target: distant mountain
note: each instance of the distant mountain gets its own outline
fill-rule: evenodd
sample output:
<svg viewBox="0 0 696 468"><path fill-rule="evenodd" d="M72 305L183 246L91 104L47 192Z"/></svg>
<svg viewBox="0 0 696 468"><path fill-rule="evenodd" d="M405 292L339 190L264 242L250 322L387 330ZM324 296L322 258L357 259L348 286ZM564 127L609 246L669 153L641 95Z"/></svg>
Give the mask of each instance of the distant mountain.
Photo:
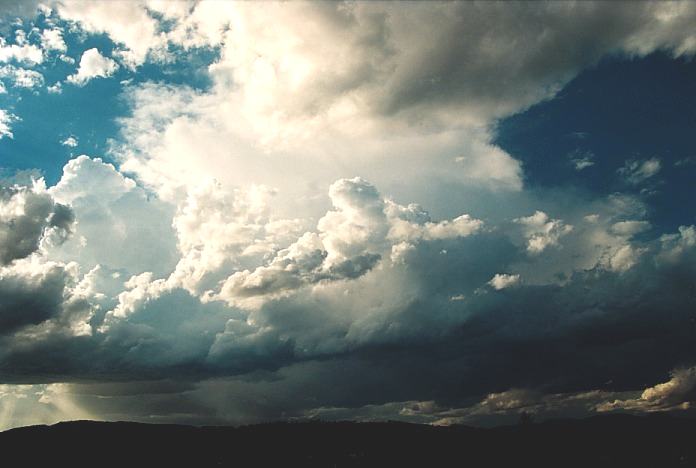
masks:
<svg viewBox="0 0 696 468"><path fill-rule="evenodd" d="M181 466L200 467L218 466L241 467L259 466L282 467L352 467L363 466L386 467L420 466L427 467L587 467L696 467L696 420L659 416L642 417L622 415L612 415L579 420L563 420L486 429L461 426L439 427L392 422L355 423L349 422L316 422L276 423L239 427L201 427L113 422L76 421L47 426L24 427L0 433L0 450L2 466L14 467L47 466L74 467L90 466L157 467Z"/></svg>

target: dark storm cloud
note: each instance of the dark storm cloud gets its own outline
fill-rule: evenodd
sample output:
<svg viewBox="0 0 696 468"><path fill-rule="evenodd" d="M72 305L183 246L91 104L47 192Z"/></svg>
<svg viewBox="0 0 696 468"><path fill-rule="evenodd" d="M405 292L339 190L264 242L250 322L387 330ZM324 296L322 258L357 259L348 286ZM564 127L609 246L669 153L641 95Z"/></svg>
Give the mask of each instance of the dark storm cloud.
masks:
<svg viewBox="0 0 696 468"><path fill-rule="evenodd" d="M38 251L42 243L59 244L65 241L70 234L74 221L74 215L70 208L55 202L40 184L32 188L17 186L0 188L0 335L5 335L27 325L36 325L56 316L63 310L65 298L64 291L71 278L61 264L35 264L30 260L23 260Z"/></svg>
<svg viewBox="0 0 696 468"><path fill-rule="evenodd" d="M32 324L36 325L56 315L62 308L64 298L63 294L66 280L66 275L63 269L56 265L35 274L26 275L3 272L0 276L0 335L5 335L23 326Z"/></svg>
<svg viewBox="0 0 696 468"><path fill-rule="evenodd" d="M113 380L123 386L121 402L147 391L147 385L128 386L129 380L158 379L201 383L194 389L166 389L139 402L144 414L149 408L166 420L179 408L187 408L185 421L218 421L217 407L227 410L226 421L248 421L322 413L321 408L358 408L404 401L432 401L444 408L469 408L487 395L521 388L540 395L605 391L580 406L593 409L615 393L646 388L663 380L668 370L696 362L693 340L695 332L696 235L692 226L647 242L630 243L642 221L627 221L643 211L629 201L609 197L602 216L583 227L570 218L576 226L556 242L533 254L528 251L526 227L514 221L464 237L427 239L421 230L413 242L377 259L359 276L342 273L339 279L325 278L281 296L275 296L251 310L234 308L219 300L203 301L178 287L167 290L137 306L131 316L114 321L104 330L105 311L115 306L115 299L103 299L91 286L115 280L109 269L96 269L77 286L78 277L65 266L20 260L5 268L2 278L3 375L6 382ZM628 263L600 262L590 269L577 269L551 284L531 282L524 271L513 287L491 285L491 278L525 264L547 267L579 249L573 246L601 226L612 236L610 256L628 249L635 257ZM382 205L371 214L382 223L417 216L410 228L443 228L412 206L398 218L388 218ZM268 396L237 415L239 401L224 402L207 391L228 392L249 403L242 391ZM360 203L373 208L377 195L370 194L349 212L352 220L361 219ZM539 216L539 233L553 232L555 217ZM90 334L75 328L73 317L87 318L93 327ZM527 406L555 406L541 395ZM465 417L458 412L441 417ZM371 237L374 247L384 241ZM346 220L330 218L337 226ZM262 369L266 377L253 378ZM638 408L627 403L619 408ZM297 400L299 392L309 397Z"/></svg>
<svg viewBox="0 0 696 468"><path fill-rule="evenodd" d="M667 250L647 257L630 271L619 274L600 269L574 274L564 286L532 286L481 293L475 297L467 320L453 332L434 341L427 339L427 316L437 322L443 302L423 301L390 322L391 327L404 327L409 323L420 331L409 337L364 347L353 352L351 357L337 357L307 365L314 370L304 377L302 392L315 398L309 403L295 404L297 415L304 406L356 408L366 405L378 405L392 401L433 400L446 407L470 405L487 394L517 388L530 389L537 397L525 406L541 405L549 412L580 415L607 401L620 397L619 392L640 391L666 379L668 371L674 367L696 363L696 351L693 346L696 327L694 283L696 279L692 252L678 259L670 258ZM297 309L290 317L311 334L310 319L303 325ZM284 397L275 403L286 412L295 406ZM582 399L572 398L572 394L599 391ZM271 382L256 386L281 387L289 383ZM291 333L293 327L286 323L282 329ZM561 394L548 401L544 394ZM433 288L440 288L439 281L433 280ZM330 376L318 377L328 371Z"/></svg>
<svg viewBox="0 0 696 468"><path fill-rule="evenodd" d="M77 343L67 348L63 342L48 354L46 344L37 347L36 352L5 357L19 368L33 367L37 372L55 372L84 377L102 371L106 362L115 376L147 374L166 376L244 373L259 367L274 368L297 361L355 352L368 362L394 362L404 373L400 385L407 394L413 381L407 377L418 361L433 376L429 379L436 395L409 395L411 399L454 399L515 387L543 387L556 391L586 390L600 387L610 380L616 389L632 388L656 381L674 366L696 360L692 345L694 330L694 253L686 233L661 245L657 242L635 267L621 274L599 268L573 274L564 285L526 286L496 290L484 286L493 274L518 259L518 251L503 239L471 239L466 242L423 244L408 265L420 274L419 297L387 317L365 315L363 327L356 329L328 297L321 300L303 295L272 301L253 315L253 326L241 318L228 321L229 313L221 303L201 304L187 294L171 293L151 302L131 320L114 326L108 335L77 340L90 349L90 359L82 359L69 353L85 354ZM437 380L460 382L455 388L438 385ZM454 293L463 293L467 300L452 300ZM215 335L226 320L226 332ZM45 369L40 363L50 354ZM448 254L435 254L445 248Z"/></svg>
<svg viewBox="0 0 696 468"><path fill-rule="evenodd" d="M256 317L263 331L241 322L227 327L233 342L228 344L202 332L218 328L225 319L222 308L214 321L214 304L202 306L180 294L155 300L134 323L123 322L106 337L86 337L58 341L4 357L5 371L29 370L24 379L52 373L61 380L103 379L105 375L121 383L115 388L77 385L72 392L87 407L108 414L146 420L149 414L159 421L226 422L242 423L290 417L366 418L401 414L402 401L434 401L439 410L423 421L511 422L521 410L553 415L580 415L618 399L614 407L602 406L603 411L618 409L638 411L647 403L635 402L642 390L665 380L671 368L696 362L693 340L696 331L695 310L696 253L686 230L680 236L660 241L633 269L620 273L599 269L576 273L562 286L521 286L499 290L479 288L495 269L484 265L512 263L519 255L503 241L469 240L470 245L458 254L451 244L436 243L431 249L449 248L448 254L462 259L430 266L446 276L425 275L428 300L418 300L383 324L376 318L367 341L345 344L346 330L327 319L327 311L310 302L287 299L269 304ZM147 376L185 382L205 381L181 387L127 382ZM472 291L466 308L447 298L467 284ZM660 400L677 405L687 397L689 389ZM117 392L109 402L90 396L105 391ZM179 318L160 316L158 310L178 310ZM176 345L184 336L189 352ZM514 400L506 410L500 401ZM461 316L452 327L451 315ZM500 393L488 402L485 395ZM421 252L424 263L429 253ZM507 394L509 389L525 389Z"/></svg>
<svg viewBox="0 0 696 468"><path fill-rule="evenodd" d="M74 220L74 216L70 208L54 202L51 196L41 189L35 190L25 187L16 187L0 187L0 264L6 265L15 260L27 257L38 249L40 243L45 236L54 237L53 241L62 242L67 238Z"/></svg>

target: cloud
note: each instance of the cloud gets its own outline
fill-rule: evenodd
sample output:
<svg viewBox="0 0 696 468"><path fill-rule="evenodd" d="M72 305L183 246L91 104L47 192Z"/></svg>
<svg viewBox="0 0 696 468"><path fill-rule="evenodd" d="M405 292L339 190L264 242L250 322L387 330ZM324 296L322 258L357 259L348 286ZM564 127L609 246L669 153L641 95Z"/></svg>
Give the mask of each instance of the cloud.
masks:
<svg viewBox="0 0 696 468"><path fill-rule="evenodd" d="M276 195L273 190L264 186L252 186L245 190L240 188L228 190L218 183L213 181L202 184L190 192L184 202L180 204L172 223L176 230L181 259L172 275L172 280L194 294L201 294L215 288L218 283L241 267L248 267L292 243L301 234L302 222L295 219L278 219L270 216L269 202Z"/></svg>
<svg viewBox="0 0 696 468"><path fill-rule="evenodd" d="M66 272L59 264L39 264L32 262L21 262L14 267L0 266L0 298L0 335L5 335L27 325L37 325L57 315L63 306L64 296L64 290L66 286Z"/></svg>
<svg viewBox="0 0 696 468"><path fill-rule="evenodd" d="M496 274L488 283L492 288L496 290L500 290L517 285L520 281L520 275L500 274Z"/></svg>
<svg viewBox="0 0 696 468"><path fill-rule="evenodd" d="M624 166L618 169L618 173L629 183L635 185L639 184L659 173L662 165L660 159L656 158L652 158L640 161L638 160L627 160Z"/></svg>
<svg viewBox="0 0 696 468"><path fill-rule="evenodd" d="M411 204L405 207L391 201L387 201L385 209L392 225L388 234L389 238L402 241L435 240L469 236L482 228L484 222L472 218L468 215L462 215L450 220L446 220L439 222L432 222L429 213L425 211L417 204Z"/></svg>
<svg viewBox="0 0 696 468"><path fill-rule="evenodd" d="M61 145L66 146L73 148L77 146L78 146L78 140L74 136L70 136L65 139L66 140L61 141Z"/></svg>
<svg viewBox="0 0 696 468"><path fill-rule="evenodd" d="M612 232L618 235L630 237L645 231L651 228L651 224L646 221L639 221L632 220L628 221L623 221L615 223L611 227Z"/></svg>
<svg viewBox="0 0 696 468"><path fill-rule="evenodd" d="M646 250L642 249L637 249L629 245L625 245L617 250L609 259L609 268L614 271L621 272L625 271L633 267L637 263L638 257Z"/></svg>
<svg viewBox="0 0 696 468"><path fill-rule="evenodd" d="M114 5L90 5L90 19L97 31L124 29L111 35L116 41L131 44L161 44L162 39L177 47L219 47L222 55L208 70L215 86L199 96L189 90L148 85L132 90L135 109L160 109L153 123L137 110L124 127L124 138L133 143L120 151L125 168L162 194L208 167L242 167L242 171L222 171L233 185L241 185L238 174L254 174L255 182L297 192L291 198L309 196L299 192L306 180L291 180L297 172L310 175L312 185L360 173L390 192L399 184L390 168L399 163L404 177L417 181L434 177L455 182L477 183L512 189L522 188L520 164L490 143L489 122L550 97L582 68L619 49L632 53L643 37L656 47L688 52L688 28L673 29L693 13L688 6L676 17L667 14L674 5L630 7L618 4L608 9L594 3L560 5L482 7L461 3L395 8L389 4L323 5L273 5L261 10L249 5L224 5L202 2L188 9L151 5L152 11L164 11L173 26L163 34L151 25L153 19L138 2ZM268 167L289 164L295 168L278 181ZM165 138L146 138L141 130L154 125ZM260 141L265 147L264 158L246 157ZM234 142L235 152L231 156L221 141ZM469 149L452 158L452 150L465 144ZM142 31L136 40L124 32L137 28ZM496 77L517 76L514 86ZM87 12L68 6L75 14L87 17ZM178 101L188 102L183 116ZM307 17L312 18L313 28L305 28ZM273 159L282 148L282 161ZM384 145L385 134L393 140ZM206 151L193 151L203 144ZM336 68L336 57L344 57ZM535 44L523 48L514 44ZM486 8L498 10L493 16ZM235 103L218 107L219 102Z"/></svg>
<svg viewBox="0 0 696 468"><path fill-rule="evenodd" d="M120 65L132 69L202 49L214 56L205 76L211 82L198 88L138 80L124 85L123 98L129 110L104 159L82 155L68 162L55 186L6 187L0 205L0 364L8 381L70 383L41 391L45 406L65 400L85 408L85 414L161 420L244 422L307 415L393 415L438 423L516 416L521 411L582 414L607 401L639 399L625 388L643 388L692 354L691 312L696 238L693 225L665 234L640 196L526 187L523 164L494 144L497 120L555 95L575 74L609 54L646 54L660 48L676 55L693 53L691 27L696 9L690 4L475 4L299 3L267 4L135 2L65 2L55 8L75 32L106 33L117 45L110 59L89 48L68 82L79 85L114 74ZM628 161L619 175L633 186L660 175L660 159ZM0 67L0 76L16 86L35 86L44 80L38 72L9 64ZM172 390L155 396L143 389L148 379L177 381ZM63 51L56 29L43 31L44 49ZM569 162L580 171L596 161L587 154L573 154ZM114 386L123 394L101 398ZM93 388L73 382L95 380ZM98 382L122 379L116 386Z"/></svg>
<svg viewBox="0 0 696 468"><path fill-rule="evenodd" d="M46 29L41 32L41 42L42 48L46 51L54 51L63 53L67 52L67 46L64 40L63 35L63 31L58 28L54 28L50 29Z"/></svg>
<svg viewBox="0 0 696 468"><path fill-rule="evenodd" d="M40 7L40 2L37 0L2 0L0 3L0 14L9 16L14 15L18 17L30 17L36 14L37 11Z"/></svg>
<svg viewBox="0 0 696 468"><path fill-rule="evenodd" d="M22 88L33 88L42 86L44 82L44 78L42 74L34 70L26 69L12 65L0 66L0 78L5 78L11 80L14 86Z"/></svg>
<svg viewBox="0 0 696 468"><path fill-rule="evenodd" d="M482 222L463 215L451 221L431 222L428 214L415 205L404 207L384 200L373 185L357 177L352 179L342 179L335 182L329 187L329 193L334 209L326 213L317 223L317 233L307 232L286 249L280 251L268 266L236 273L228 278L222 286L220 297L236 305L244 306L246 297L271 296L318 282L358 278L374 268L382 258L393 252L395 246L422 240L427 241L457 238L472 235L480 229Z"/></svg>
<svg viewBox="0 0 696 468"><path fill-rule="evenodd" d="M118 68L118 64L111 59L101 55L97 48L92 48L85 51L82 55L77 72L67 77L67 82L80 86L84 86L88 82L93 79L98 77L105 78L110 76L115 73Z"/></svg>
<svg viewBox="0 0 696 468"><path fill-rule="evenodd" d="M589 255L590 267L574 267L562 285L522 272L521 261L533 270L542 269L539 256L525 256L527 239L518 246L515 230L508 232L466 216L437 222L417 204L403 205L383 196L374 185L360 178L340 179L329 187L330 208L315 222L273 217L274 191L260 186L232 189L211 181L188 194L177 208L156 198L110 164L81 155L67 164L60 182L46 191L59 203L70 204L77 220L71 237L61 245L48 245L40 253L62 265L79 264L81 272L68 268L62 302L29 323L13 326L3 359L11 365L68 379L90 375L103 364L132 376L171 375L172 369L208 376L242 373L388 346L403 350L403 364L413 361L413 346L419 342L450 350L453 368L432 373L439 382L465 362L481 362L467 370L468 379L480 379L496 366L493 350L502 345L518 371L494 378L495 386L522 386L525 374L535 383L555 379L571 387L597 384L623 355L621 349L635 341L646 328L654 328L655 313L689 301L678 288L665 302L664 290L675 276L688 279L693 244L688 226L678 233L634 248L643 251L631 267L616 274L601 256ZM579 220L589 212L598 214L595 223L572 222L578 229L564 235L565 248L544 250L554 264L578 257L576 242L600 243L607 252L619 251L637 226L613 229L620 219L634 220L640 209L628 200L611 198L583 207L574 216ZM523 357L551 343L563 358L587 370L590 381L578 382L553 361L539 368ZM599 337L600 345L582 342L584 353L599 353L607 339L617 351L614 361L588 363L568 356L584 334ZM524 276L526 283L500 289L498 294L476 294L495 275L508 280ZM394 393L364 394L367 402L394 398ZM651 369L669 364L671 358L664 348ZM146 269L156 263L142 257L152 253L161 266L155 274ZM429 390L422 388L408 398L426 398ZM467 390L469 395L493 390L485 386ZM546 222L531 223L536 230L555 220L538 216ZM361 372L376 364L370 359L360 367ZM458 333L476 337L474 341L460 340ZM39 361L46 354L53 356L50 364ZM327 397L327 407L341 402ZM424 369L431 358L422 356ZM621 327L628 320L636 328ZM89 363L81 355L93 356Z"/></svg>
<svg viewBox="0 0 696 468"><path fill-rule="evenodd" d="M57 7L58 15L62 18L77 22L83 29L92 33L107 33L113 41L121 46L112 54L118 58L127 66L132 68L141 65L152 50L163 47L163 43L159 38L158 31L159 27L158 23L150 14L148 8L157 7L158 3L124 0L120 0L101 3L68 0L60 3Z"/></svg>
<svg viewBox="0 0 696 468"><path fill-rule="evenodd" d="M206 185L190 196L174 219L174 225L177 230L182 257L173 273L166 279L154 280L149 272L133 278L127 286L130 290L119 296L119 306L109 315L116 318L129 316L142 304L159 297L177 287L181 287L205 300L223 300L234 306L256 309L266 301L282 297L309 285L356 279L366 274L383 259L388 259L396 246L424 241L446 240L470 236L479 230L482 222L463 215L451 221L432 222L427 212L413 205L404 207L382 198L374 186L360 178L338 180L330 186L329 193L334 209L326 213L317 223L317 231L301 234L299 221L268 218L266 213L265 190L257 187L246 193L238 190L231 194L215 184ZM239 268L260 261L268 264L246 269Z"/></svg>
<svg viewBox="0 0 696 468"><path fill-rule="evenodd" d="M0 37L0 62L5 62L5 63L13 61L22 64L31 65L41 64L43 61L43 54L42 49L32 44L28 44L16 45L18 44L7 45L4 38Z"/></svg>
<svg viewBox="0 0 696 468"><path fill-rule="evenodd" d="M513 388L505 391L490 393L474 404L462 407L449 407L440 405L433 401L422 401L402 402L400 415L408 417L412 421L424 422L434 425L451 425L455 424L478 425L486 425L517 424L524 413L536 419L554 419L585 416L594 413L596 406L616 397L630 394L633 392L614 392L599 390L594 390L583 392L555 393L545 393L538 390L523 388Z"/></svg>
<svg viewBox="0 0 696 468"><path fill-rule="evenodd" d="M530 254L535 255L539 254L549 247L559 245L559 239L569 233L573 230L573 226L565 224L562 220L550 219L547 214L541 211L536 211L532 216L517 218L513 221L522 226L524 234L527 239L527 250Z"/></svg>
<svg viewBox="0 0 696 468"><path fill-rule="evenodd" d="M14 115L4 110L0 109L0 139L6 137L13 138L13 134L11 130L10 124L17 119Z"/></svg>
<svg viewBox="0 0 696 468"><path fill-rule="evenodd" d="M482 235L448 241L446 258L438 261L441 240L418 244L404 263L371 270L352 281L329 282L268 303L251 313L228 308L217 301L204 304L175 290L164 291L156 298L146 299L161 282L148 275L129 280L133 309L93 338L91 363L80 360L79 372L90 373L94 363L110 362L115 372L124 366L141 377L154 368L161 376L182 373L182 363L207 375L280 368L255 384L253 377L239 377L227 382L203 382L195 393L195 401L204 404L198 417L211 422L222 410L233 421L255 421L297 414L319 407L344 406L344 415L362 414L353 408L401 397L428 399L454 374L476 384L441 394L427 421L453 422L488 421L495 415L516 417L521 410L543 414L587 414L596 405L619 398L634 398L614 391L586 392L583 388L598 388L610 377L633 383L649 377L671 361L671 349L690 346L688 334L675 333L688 313L672 317L663 332L654 334L656 311L669 310L689 299L678 289L668 296L656 293L673 283L674 275L691 265L686 250L675 261L659 267L647 258L620 277L604 269L578 273L564 287L523 285L502 290L500 294L477 295L472 292L486 279L470 278L484 265L501 264L478 259L474 254L502 252L501 246L484 248L475 243L463 248L463 242L485 242ZM517 388L529 381L544 383L552 380L579 392L525 391L488 398L475 412L460 402L481 392L496 394L489 386ZM255 410L236 415L220 395L248 395L250 391L270 396L268 401ZM313 361L312 356L337 356L360 349L374 349L371 357ZM436 365L420 348L406 345L424 341L448 358ZM346 392L321 391L323 378L340 378ZM319 399L290 403L295 391L290 382ZM52 350L59 362L77 362L63 342L63 350ZM471 282L464 301L448 301L454 290ZM398 344L399 352L378 353L380 343ZM627 356L650 356L650 364L625 360ZM504 375L494 372L502 360L513 369ZM225 331L212 335L203 332L217 329L208 321L213 318ZM606 343L610 343L615 354L606 359ZM401 390L383 385L387 382L399 382ZM538 350L552 346L555 352L545 355ZM396 414L402 406L392 404L389 411ZM672 347L655 346L667 338ZM453 329L473 338L464 341ZM507 349L503 358L493 350ZM583 369L583 378L577 378L577 368ZM127 349L127 364L120 360ZM113 405L127 404L129 397ZM192 394L171 397L188 399ZM280 375L283 391L276 384ZM45 354L33 353L33 360ZM659 249L672 249L672 243Z"/></svg>
<svg viewBox="0 0 696 468"><path fill-rule="evenodd" d="M594 162L595 155L590 152L584 152L577 150L570 154L570 161L576 171L581 171L595 165L595 160Z"/></svg>
<svg viewBox="0 0 696 468"><path fill-rule="evenodd" d="M71 237L64 243L51 249L49 253L51 257L65 262L76 261L84 268L90 269L98 265L118 270L128 276L150 271L160 274L171 271L176 263L176 240L172 226L173 207L161 201L136 185L135 181L118 172L114 166L99 159L81 155L65 164L60 182L47 190L58 203L71 206L77 221Z"/></svg>
<svg viewBox="0 0 696 468"><path fill-rule="evenodd" d="M129 95L132 99L133 116L122 121L123 140L130 143L116 148L123 170L133 174L162 198L173 200L181 193L194 189L198 182L209 178L213 172L219 183L227 187L243 187L251 182L274 188L284 196L276 198L274 209L296 218L298 212L319 218L325 209L318 196L318 188L340 178L350 178L358 174L379 186L391 196L408 200L416 190L422 203L434 203L432 196L436 193L429 189L425 181L429 178L435 178L447 184L479 188L486 191L516 191L521 189L520 165L508 155L492 145L481 142L485 135L456 132L433 135L411 135L401 132L352 135L349 127L341 127L342 135L328 129L309 145L306 139L289 140L286 145L259 148L255 133L249 131L244 117L231 112L231 108L217 105L227 100L226 93L209 95L184 88L151 85L129 89ZM451 155L452 150L459 152L467 148L467 162L457 162ZM226 142L234 142L234 151L230 152ZM402 169L398 174L392 169L396 163ZM212 170L221 167L235 168L228 171Z"/></svg>
<svg viewBox="0 0 696 468"><path fill-rule="evenodd" d="M62 83L60 82L56 82L56 83L47 87L47 92L51 94L61 94L62 92Z"/></svg>
<svg viewBox="0 0 696 468"><path fill-rule="evenodd" d="M661 235L660 240L662 249L658 257L664 262L671 263L679 262L684 256L688 256L694 246L696 246L696 227L692 225L690 226L680 226L677 233L667 234Z"/></svg>
<svg viewBox="0 0 696 468"><path fill-rule="evenodd" d="M107 200L117 199L135 187L135 182L131 179L126 178L116 171L113 165L104 162L98 158L92 159L85 155L81 155L69 161L63 168L63 175L57 184L50 189L54 197L66 203L73 204L86 197L91 197L98 194L100 198Z"/></svg>
<svg viewBox="0 0 696 468"><path fill-rule="evenodd" d="M620 4L608 8L598 3L556 5L485 7L463 3L425 5L411 4L402 9L388 4L325 5L272 5L262 11L246 5L219 7L201 1L187 15L185 11L170 12L176 24L166 39L185 46L222 45L222 59L211 70L222 79L232 74L242 90L244 107L261 118L271 106L280 109L280 119L290 119L358 111L370 114L396 116L414 121L447 121L482 122L520 110L552 95L579 70L617 49L644 54L663 46L681 55L693 51L686 26L695 13L692 7L683 4L647 5L632 9ZM104 19L102 27L136 17L134 4L131 14ZM142 43L157 46L157 34L149 31ZM495 77L516 75L515 87ZM152 19L141 16L139 25L146 30ZM312 18L313 28L306 28L303 19ZM537 25L543 25L549 33L541 34ZM341 67L336 67L334 57L341 57ZM292 97L282 92L292 88ZM105 14L108 8L102 7L99 14ZM533 43L534 47L516 46ZM521 23L529 27L516 28Z"/></svg>
<svg viewBox="0 0 696 468"><path fill-rule="evenodd" d="M42 241L61 242L70 234L73 217L71 210L64 205L55 202L40 181L30 188L17 186L2 188L0 195L0 264L6 265L15 260L27 257L38 249Z"/></svg>
<svg viewBox="0 0 696 468"><path fill-rule="evenodd" d="M210 69L216 82L226 88L234 84L240 107L255 128L274 139L296 137L306 132L309 124L324 120L362 125L384 118L432 127L471 124L485 125L495 118L511 114L552 96L579 71L616 51L643 55L658 49L671 50L676 56L694 52L688 25L696 13L687 3L641 4L637 9L618 4L608 7L600 3L485 6L464 3L412 4L398 8L387 3L316 5L302 3L293 5L273 4L262 10L249 5L223 5L213 2L182 3L126 1L98 2L66 1L57 6L60 17L76 22L87 32L108 34L122 49L114 53L129 67L139 66L149 58L157 61L165 57L168 44L186 50L197 47L220 47L221 57ZM156 16L161 15L169 24L162 29ZM517 76L513 87L502 77ZM311 18L313 28L307 28L305 19Z"/></svg>
<svg viewBox="0 0 696 468"><path fill-rule="evenodd" d="M696 367L675 369L672 373L670 380L645 389L639 398L631 399L607 401L597 406L597 411L604 412L619 410L642 412L664 411L678 409L688 409L696 399Z"/></svg>

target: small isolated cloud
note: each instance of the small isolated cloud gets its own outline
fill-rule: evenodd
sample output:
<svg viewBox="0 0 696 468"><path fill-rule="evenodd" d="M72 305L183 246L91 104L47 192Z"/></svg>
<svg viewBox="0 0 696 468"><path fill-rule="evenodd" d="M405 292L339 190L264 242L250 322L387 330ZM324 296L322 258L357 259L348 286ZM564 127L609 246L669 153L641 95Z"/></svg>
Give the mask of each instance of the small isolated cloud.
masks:
<svg viewBox="0 0 696 468"><path fill-rule="evenodd" d="M562 220L552 219L543 211L536 211L532 216L518 218L513 221L522 226L524 234L527 239L527 251L531 254L538 254L544 251L548 247L558 245L560 238L572 231L573 226L565 224Z"/></svg>
<svg viewBox="0 0 696 468"><path fill-rule="evenodd" d="M105 78L110 76L115 73L118 68L118 64L113 60L100 54L97 48L93 48L84 52L81 58L77 72L75 74L68 76L67 81L78 86L83 86L92 79L98 77Z"/></svg>
<svg viewBox="0 0 696 468"><path fill-rule="evenodd" d="M520 274L495 274L493 278L487 283L489 285L496 290L500 290L520 284Z"/></svg>
<svg viewBox="0 0 696 468"><path fill-rule="evenodd" d="M675 167L686 167L696 165L696 156L689 156L676 161L674 164Z"/></svg>
<svg viewBox="0 0 696 468"><path fill-rule="evenodd" d="M5 110L0 109L0 139L6 137L13 138L13 134L10 126L11 122L17 119L14 115L10 113Z"/></svg>
<svg viewBox="0 0 696 468"><path fill-rule="evenodd" d="M47 87L48 94L49 93L54 94L58 94L62 93L62 83L60 82L56 82L55 84Z"/></svg>
<svg viewBox="0 0 696 468"><path fill-rule="evenodd" d="M589 158L587 157L583 157L585 158L576 159L572 160L575 170L580 171L589 167L593 166L595 163Z"/></svg>
<svg viewBox="0 0 696 468"><path fill-rule="evenodd" d="M62 146L74 147L78 146L78 142L77 138L73 136L69 136L69 137L62 141L61 142Z"/></svg>
<svg viewBox="0 0 696 468"><path fill-rule="evenodd" d="M594 165L594 155L590 152L585 152L575 151L570 154L570 161L576 171L581 171Z"/></svg>
<svg viewBox="0 0 696 468"><path fill-rule="evenodd" d="M628 160L617 172L630 184L636 185L656 175L661 169L661 161L657 158L651 158L649 159L640 161L638 160Z"/></svg>

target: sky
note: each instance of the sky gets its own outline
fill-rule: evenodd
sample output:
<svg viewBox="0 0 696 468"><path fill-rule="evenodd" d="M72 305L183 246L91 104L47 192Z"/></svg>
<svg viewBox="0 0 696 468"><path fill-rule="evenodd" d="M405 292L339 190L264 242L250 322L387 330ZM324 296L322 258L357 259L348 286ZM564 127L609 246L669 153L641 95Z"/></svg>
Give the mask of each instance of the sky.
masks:
<svg viewBox="0 0 696 468"><path fill-rule="evenodd" d="M693 143L696 123L696 2L282 2L119 0L105 2L0 0L0 429L76 419L235 425L278 420L395 420L432 424L492 425L514 423L526 412L538 420L612 413L693 415L696 389L696 154Z"/></svg>

